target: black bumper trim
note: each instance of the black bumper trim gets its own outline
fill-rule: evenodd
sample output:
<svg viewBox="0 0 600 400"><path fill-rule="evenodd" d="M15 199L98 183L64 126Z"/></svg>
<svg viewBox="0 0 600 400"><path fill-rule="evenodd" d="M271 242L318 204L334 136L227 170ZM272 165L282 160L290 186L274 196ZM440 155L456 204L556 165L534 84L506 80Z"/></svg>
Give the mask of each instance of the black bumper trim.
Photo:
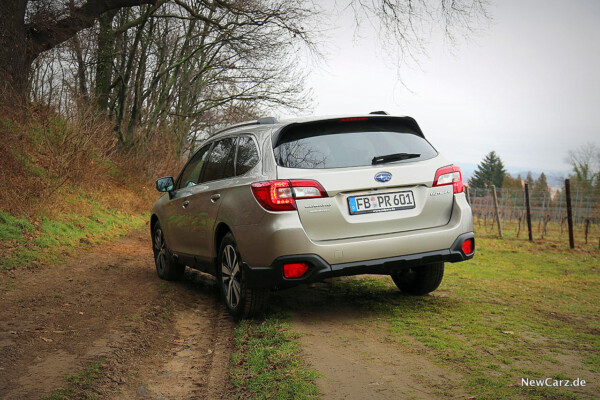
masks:
<svg viewBox="0 0 600 400"><path fill-rule="evenodd" d="M269 287L279 289L289 288L300 284L316 282L326 278L364 274L377 274L388 275L398 270L405 268L438 262L459 262L473 258L475 247L474 233L470 232L458 236L454 243L449 249L371 260L330 265L322 258L315 254L303 254L278 257L270 267L255 267L243 262L243 267L246 284L250 287ZM283 264L301 262L309 264L309 269L303 277L295 279L286 279L283 275ZM462 243L468 239L473 239L473 253L465 254L462 250Z"/></svg>

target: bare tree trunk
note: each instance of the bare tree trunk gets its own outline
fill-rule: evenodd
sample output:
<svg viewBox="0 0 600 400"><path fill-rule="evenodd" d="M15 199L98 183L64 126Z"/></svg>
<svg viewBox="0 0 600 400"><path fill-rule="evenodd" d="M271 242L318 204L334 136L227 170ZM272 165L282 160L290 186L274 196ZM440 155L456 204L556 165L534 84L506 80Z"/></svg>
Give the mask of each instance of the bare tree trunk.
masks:
<svg viewBox="0 0 600 400"><path fill-rule="evenodd" d="M88 92L85 71L85 65L83 59L81 43L77 34L73 38L72 45L73 43L73 51L75 55L77 66L76 80L77 82L77 94L81 101L87 104L88 96ZM72 13L75 9L75 4L74 0L70 0L69 7Z"/></svg>
<svg viewBox="0 0 600 400"><path fill-rule="evenodd" d="M7 104L15 104L14 94L22 97L21 100L25 99L28 72L30 67L31 60L27 59L26 31L24 23L25 13L28 0L13 0L9 1L3 1L0 5L0 102Z"/></svg>
<svg viewBox="0 0 600 400"><path fill-rule="evenodd" d="M79 31L93 26L96 19L107 12L126 7L139 6L143 4L154 4L157 0L88 0L79 6L72 8L70 13L64 17L57 19L52 19L52 12L41 11L31 17L32 22L26 23L25 18L27 7L29 0L1 0L0 5L0 80L0 91L5 93L9 91L13 94L0 94L0 102L11 104L15 103L14 94L24 100L27 95L27 82L29 71L34 60L41 54L53 48L71 38Z"/></svg>
<svg viewBox="0 0 600 400"><path fill-rule="evenodd" d="M133 86L133 97L132 101L131 114L127 130L130 137L132 136L135 129L141 122L142 107L143 107L142 103L144 98L142 97L143 87L143 79L146 73L146 62L148 47L151 40L151 36L154 29L154 24L151 20L148 30L148 34L144 41L140 50L140 58L135 75L135 82Z"/></svg>
<svg viewBox="0 0 600 400"><path fill-rule="evenodd" d="M114 53L114 49L112 25L113 20L116 13L113 11L108 11L100 16L99 21L98 44L98 49L96 71L96 79L95 88L96 102L98 110L104 112L108 110L109 93L111 88Z"/></svg>

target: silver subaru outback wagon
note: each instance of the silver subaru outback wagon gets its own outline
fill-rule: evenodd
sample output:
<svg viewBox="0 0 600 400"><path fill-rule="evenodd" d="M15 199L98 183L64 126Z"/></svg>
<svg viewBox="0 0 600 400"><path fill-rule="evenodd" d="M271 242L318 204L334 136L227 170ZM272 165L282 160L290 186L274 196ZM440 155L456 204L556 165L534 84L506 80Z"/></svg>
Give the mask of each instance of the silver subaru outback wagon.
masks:
<svg viewBox="0 0 600 400"><path fill-rule="evenodd" d="M191 157L177 178L167 177L156 180L156 188L165 194L153 205L151 229L156 270L161 279L174 280L182 277L186 265L216 276L225 303L230 313L239 318L253 316L265 307L269 291L322 280L326 278L362 274L387 274L401 291L413 295L423 295L435 290L442 281L445 262L463 261L473 257L475 245L471 210L465 197L461 172L457 166L451 164L432 147L413 118L378 114L300 119L280 122L273 118L264 118L231 126L210 137Z"/></svg>

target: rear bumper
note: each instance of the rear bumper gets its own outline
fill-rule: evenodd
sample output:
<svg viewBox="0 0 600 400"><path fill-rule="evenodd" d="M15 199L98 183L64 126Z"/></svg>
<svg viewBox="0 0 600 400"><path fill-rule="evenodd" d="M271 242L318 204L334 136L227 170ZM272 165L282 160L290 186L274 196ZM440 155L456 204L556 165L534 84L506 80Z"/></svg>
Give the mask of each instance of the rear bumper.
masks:
<svg viewBox="0 0 600 400"><path fill-rule="evenodd" d="M419 254L451 248L456 238L465 233L473 232L472 213L463 192L454 196L453 210L448 223L442 226L424 229L344 239L321 241L311 240L303 228L297 212L283 212L279 213L265 212L260 223L252 225L230 225L243 260L250 265L263 267L272 266L279 257L284 255L313 254L319 255L328 265L347 264L367 260L391 258L401 255Z"/></svg>
<svg viewBox="0 0 600 400"><path fill-rule="evenodd" d="M321 257L315 254L305 254L291 255L279 257L268 267L255 267L243 262L243 267L246 283L250 287L266 287L280 289L288 288L302 284L316 282L326 278L364 274L381 274L388 275L400 269L438 262L459 262L473 258L475 247L475 241L473 231L458 236L452 245L447 249L370 260L335 264L329 264ZM285 264L302 262L308 265L309 269L301 278L291 279L284 278L283 269ZM462 249L462 243L468 239L473 239L473 253L465 254Z"/></svg>

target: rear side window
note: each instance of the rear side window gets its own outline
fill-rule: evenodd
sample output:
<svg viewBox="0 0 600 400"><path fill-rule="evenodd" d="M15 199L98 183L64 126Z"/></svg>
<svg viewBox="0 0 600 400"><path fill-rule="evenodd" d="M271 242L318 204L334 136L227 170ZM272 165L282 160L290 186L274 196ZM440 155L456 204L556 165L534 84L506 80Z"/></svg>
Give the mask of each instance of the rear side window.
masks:
<svg viewBox="0 0 600 400"><path fill-rule="evenodd" d="M229 165L233 166L233 158L229 157L234 151L234 146L235 142L234 138L227 138L216 142L211 152L202 177L202 182L206 182L221 179L232 176L232 168L229 168L229 171L226 171L227 161L231 160ZM226 176L226 172L231 175Z"/></svg>
<svg viewBox="0 0 600 400"><path fill-rule="evenodd" d="M291 168L310 169L340 168L372 165L373 158L398 153L409 153L417 156L400 162L407 162L430 159L436 156L437 152L423 137L407 124L391 119L380 120L337 121L321 121L290 126L282 132L274 148L275 157L279 166Z"/></svg>
<svg viewBox="0 0 600 400"><path fill-rule="evenodd" d="M258 152L255 144L252 138L248 136L243 136L239 138L236 162L236 175L241 175L247 172L257 164L259 160Z"/></svg>

